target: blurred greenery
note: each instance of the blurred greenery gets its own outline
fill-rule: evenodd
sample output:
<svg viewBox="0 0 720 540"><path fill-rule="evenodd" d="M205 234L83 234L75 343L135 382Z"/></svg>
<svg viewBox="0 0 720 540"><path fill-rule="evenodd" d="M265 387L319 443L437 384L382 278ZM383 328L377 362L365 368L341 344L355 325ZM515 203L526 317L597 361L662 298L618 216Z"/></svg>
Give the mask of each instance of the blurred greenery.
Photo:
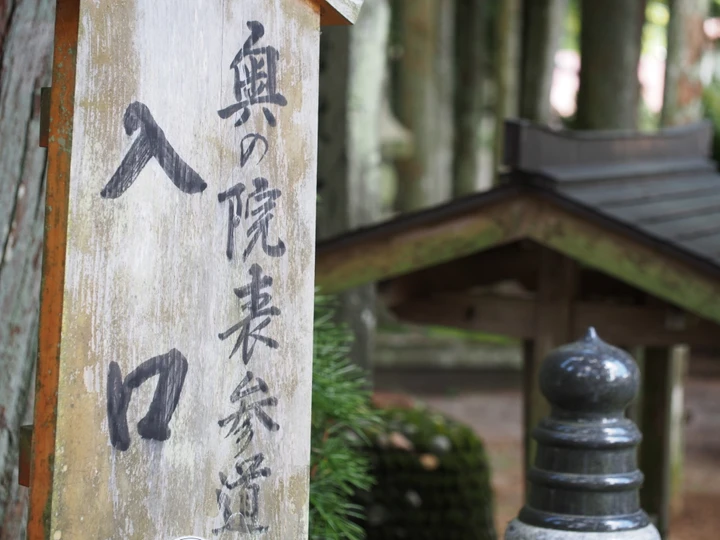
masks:
<svg viewBox="0 0 720 540"><path fill-rule="evenodd" d="M715 80L703 90L703 103L705 111L705 116L712 121L714 127L713 150L713 159L720 162L720 81Z"/></svg>
<svg viewBox="0 0 720 540"><path fill-rule="evenodd" d="M708 14L712 17L720 17L720 0L713 0L710 7L710 14Z"/></svg>
<svg viewBox="0 0 720 540"><path fill-rule="evenodd" d="M668 6L666 2L659 0L652 0L648 2L646 9L646 20L643 28L642 47L642 54L658 55L664 59L667 45L667 26L670 16Z"/></svg>
<svg viewBox="0 0 720 540"><path fill-rule="evenodd" d="M450 539L497 540L493 517L494 498L489 459L483 444L470 427L433 412L423 406L409 408L393 408L380 411L383 421L379 428L368 432L372 445L369 449L377 482L371 493L362 494L369 513L367 526L369 540L387 540L401 538L417 540Z"/></svg>
<svg viewBox="0 0 720 540"><path fill-rule="evenodd" d="M364 528L356 522L364 519L364 508L351 500L355 492L369 490L373 484L368 457L355 446L348 444L348 437L355 439L362 436L363 430L371 429L379 422L379 418L371 407L371 392L364 372L349 361L351 334L347 327L336 322L334 318L336 307L335 300L316 294L315 301L314 345L312 393L310 499L310 539L315 540L360 540L365 538Z"/></svg>

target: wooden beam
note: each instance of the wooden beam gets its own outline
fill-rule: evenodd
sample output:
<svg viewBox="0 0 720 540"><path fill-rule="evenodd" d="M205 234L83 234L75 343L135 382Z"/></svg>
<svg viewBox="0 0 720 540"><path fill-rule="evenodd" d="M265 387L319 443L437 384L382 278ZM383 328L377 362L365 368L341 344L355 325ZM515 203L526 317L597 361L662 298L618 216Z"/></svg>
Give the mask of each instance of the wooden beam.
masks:
<svg viewBox="0 0 720 540"><path fill-rule="evenodd" d="M485 296L477 299L455 295L451 295L410 302L395 306L391 311L402 320L410 323L451 327L503 335L522 339L532 337L534 330L534 302L531 300L493 296Z"/></svg>
<svg viewBox="0 0 720 540"><path fill-rule="evenodd" d="M662 307L625 306L602 303L581 302L577 306L573 323L573 334L579 335L590 326L594 326L600 335L610 343L621 343L628 346L670 346L681 343L695 346L720 347L720 329L717 324L680 311L670 306Z"/></svg>
<svg viewBox="0 0 720 540"><path fill-rule="evenodd" d="M457 259L521 239L531 224L521 224L526 220L531 221L534 216L526 213L528 206L524 199L502 200L485 206L482 211L469 211L455 214L451 217L423 220L416 225L386 231L382 226L373 234L356 234L347 241L342 240L331 241L318 245L316 265L316 283L324 293L334 293L362 284L403 275Z"/></svg>
<svg viewBox="0 0 720 540"><path fill-rule="evenodd" d="M575 209L538 195L514 195L467 212L454 214L443 208L443 215L432 219L433 212L426 212L427 220L416 217L401 218L395 226L377 227L371 231L356 233L343 240L336 240L319 247L316 265L316 284L326 292L331 293L364 283L386 279L410 273L521 239L528 239L555 250L585 265L704 318L720 323L720 279L692 264L649 245L635 236L615 228L601 218L591 218ZM403 220L410 224L401 227Z"/></svg>
<svg viewBox="0 0 720 540"><path fill-rule="evenodd" d="M571 334L576 337L583 335L589 326L594 326L600 335L610 343L621 343L626 347L649 346L670 346L681 343L697 347L720 347L720 333L716 324L676 310L669 306L661 307L629 306L598 302L581 302L575 302ZM447 294L399 303L392 306L392 310L399 318L410 323L460 328L467 330L500 334L519 339L531 339L534 335L534 299L491 295Z"/></svg>
<svg viewBox="0 0 720 540"><path fill-rule="evenodd" d="M524 286L535 289L534 281L537 270L537 250L524 248L516 243L448 262L410 274L398 277L380 284L379 289L387 305L391 307L432 295L463 291L475 287L489 285L505 280L518 279Z"/></svg>
<svg viewBox="0 0 720 540"><path fill-rule="evenodd" d="M580 337L573 334L574 301L579 281L579 270L576 262L556 252L549 250L543 250L540 255L540 265L538 279L538 293L536 298L534 316L534 333L531 346L527 346L524 358L524 383L523 394L524 404L525 472L527 473L534 462L536 443L531 437L532 431L539 421L549 415L551 408L539 388L539 374L544 360L551 351Z"/></svg>

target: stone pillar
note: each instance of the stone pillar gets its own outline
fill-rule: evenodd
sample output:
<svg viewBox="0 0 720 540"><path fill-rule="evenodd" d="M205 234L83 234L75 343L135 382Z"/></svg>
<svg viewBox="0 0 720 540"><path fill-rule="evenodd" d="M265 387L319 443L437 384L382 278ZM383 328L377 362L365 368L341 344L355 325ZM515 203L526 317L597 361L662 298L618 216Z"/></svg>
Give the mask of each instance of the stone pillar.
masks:
<svg viewBox="0 0 720 540"><path fill-rule="evenodd" d="M507 540L660 540L659 533L640 506L639 489L643 482L643 474L638 470L636 454L641 435L634 423L625 417L625 410L637 393L639 385L639 370L631 355L600 340L591 327L584 339L555 349L545 359L539 374L540 389L552 407L550 416L542 420L533 433L537 448L534 464L527 477L529 489L527 500L518 517L510 523L505 535Z"/></svg>

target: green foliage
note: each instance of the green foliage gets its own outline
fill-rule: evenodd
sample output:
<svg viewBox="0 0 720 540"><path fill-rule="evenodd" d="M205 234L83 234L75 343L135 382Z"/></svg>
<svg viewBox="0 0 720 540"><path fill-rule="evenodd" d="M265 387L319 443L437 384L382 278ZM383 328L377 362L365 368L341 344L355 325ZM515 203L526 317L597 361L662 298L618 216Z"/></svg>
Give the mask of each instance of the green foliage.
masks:
<svg viewBox="0 0 720 540"><path fill-rule="evenodd" d="M579 0L569 0L564 25L563 34L561 39L560 48L579 52L579 45L581 21L580 16L580 4Z"/></svg>
<svg viewBox="0 0 720 540"><path fill-rule="evenodd" d="M373 458L373 470L376 476L376 484L371 493L366 495L369 516L367 526L369 540L379 540L405 538L416 540L443 540L451 538L458 540L497 540L493 519L493 494L490 479L489 459L481 441L469 427L419 407L411 409L390 409L382 412L383 423L368 432L373 445L368 450Z"/></svg>
<svg viewBox="0 0 720 540"><path fill-rule="evenodd" d="M711 120L714 126L713 149L712 153L714 161L720 161L720 81L715 80L703 90L703 103L705 111L705 116Z"/></svg>
<svg viewBox="0 0 720 540"><path fill-rule="evenodd" d="M664 55L667 44L667 25L669 21L669 9L666 2L659 0L649 0L646 6L645 16L645 24L643 25L642 42L642 50L643 54L651 54Z"/></svg>
<svg viewBox="0 0 720 540"><path fill-rule="evenodd" d="M310 538L314 540L359 540L364 538L364 529L356 522L364 517L364 509L352 501L353 494L359 490L365 491L371 488L373 480L369 472L369 459L358 447L347 442L360 438L364 429L370 429L380 420L370 406L370 394L363 371L348 360L351 338L348 329L334 321L334 303L329 298L315 295L314 350L312 404L310 503Z"/></svg>

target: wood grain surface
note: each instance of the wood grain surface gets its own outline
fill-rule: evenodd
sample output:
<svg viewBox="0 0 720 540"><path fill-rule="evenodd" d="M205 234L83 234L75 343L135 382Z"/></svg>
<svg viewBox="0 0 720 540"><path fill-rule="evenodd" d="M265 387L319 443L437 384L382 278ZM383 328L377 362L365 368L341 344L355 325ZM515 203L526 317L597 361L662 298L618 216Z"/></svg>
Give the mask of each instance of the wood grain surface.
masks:
<svg viewBox="0 0 720 540"><path fill-rule="evenodd" d="M314 264L319 15L314 6L300 0L233 0L201 3L194 0L128 0L113 2L80 1L73 117L69 164L52 156L55 106L51 113L49 192L69 172L61 335L48 334L41 354L51 355L51 339L59 337L59 371L57 375L57 420L52 471L52 506L33 538L169 540L188 535L210 538L243 538L252 533L276 540L307 538Z"/></svg>

